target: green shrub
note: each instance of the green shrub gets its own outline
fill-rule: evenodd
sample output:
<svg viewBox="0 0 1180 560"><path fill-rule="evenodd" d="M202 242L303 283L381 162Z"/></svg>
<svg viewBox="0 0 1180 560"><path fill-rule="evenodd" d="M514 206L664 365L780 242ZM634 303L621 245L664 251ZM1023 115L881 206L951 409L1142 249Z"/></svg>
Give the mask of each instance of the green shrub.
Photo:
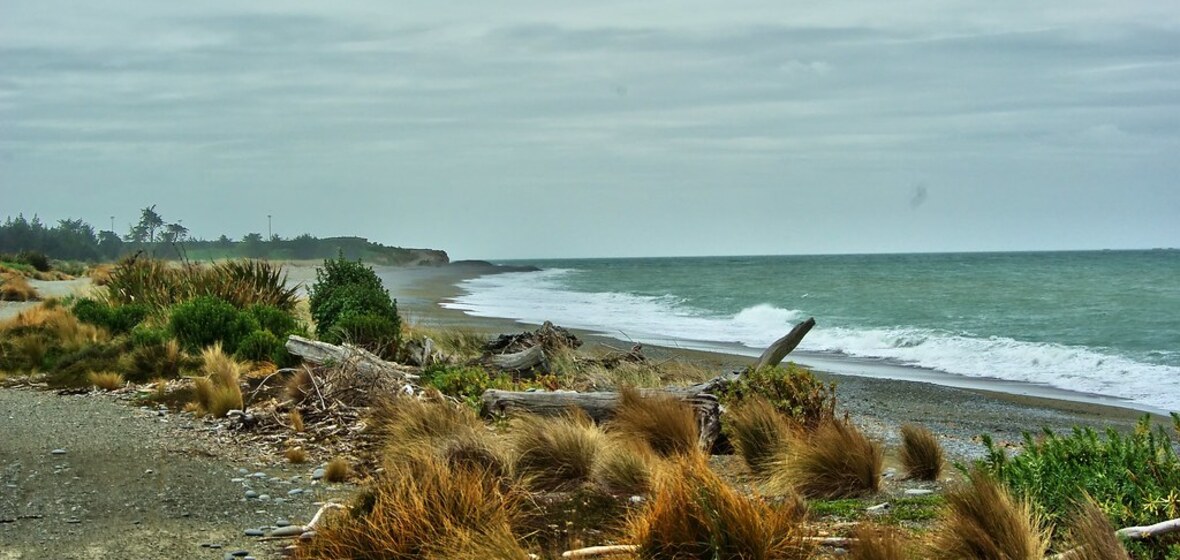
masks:
<svg viewBox="0 0 1180 560"><path fill-rule="evenodd" d="M256 319L262 329L281 339L285 338L290 334L297 333L302 330L298 320L290 313L274 306L261 304L256 304L248 307L246 311Z"/></svg>
<svg viewBox="0 0 1180 560"><path fill-rule="evenodd" d="M236 351L241 341L252 332L259 330L259 323L253 316L240 310L228 302L212 297L202 296L175 306L172 311L169 324L170 331L185 348L193 351L202 349L219 341L226 352L231 353Z"/></svg>
<svg viewBox="0 0 1180 560"><path fill-rule="evenodd" d="M835 419L836 396L834 383L826 384L819 380L806 368L791 363L784 367L772 367L746 371L729 385L722 397L723 402L728 405L737 405L752 395L758 395L766 399L776 409L805 428L813 430L828 421Z"/></svg>
<svg viewBox="0 0 1180 560"><path fill-rule="evenodd" d="M193 369L199 366L199 361L184 354L177 342L173 340L167 340L158 343L146 344L134 348L121 359L120 368L126 380L136 383L142 383L161 378L166 379L174 379L180 377L183 371L187 369Z"/></svg>
<svg viewBox="0 0 1180 560"><path fill-rule="evenodd" d="M90 385L88 377L90 373L116 370L118 366L118 361L123 352L121 345L106 343L95 343L62 355L53 362L49 378L50 384L57 387L86 387Z"/></svg>
<svg viewBox="0 0 1180 560"><path fill-rule="evenodd" d="M141 324L130 330L130 342L133 347L140 347L154 345L161 345L165 343L170 339L170 335L166 329L157 327L151 327Z"/></svg>
<svg viewBox="0 0 1180 560"><path fill-rule="evenodd" d="M325 260L323 267L316 270L317 281L309 288L309 304L311 316L315 322L317 335L321 337L332 336L334 327L348 315L371 315L387 318L395 328L393 332L400 332L400 322L395 303L372 269L358 261L348 261L342 257L335 260Z"/></svg>
<svg viewBox="0 0 1180 560"><path fill-rule="evenodd" d="M150 314L150 309L147 305L130 303L112 307L106 303L87 298L81 298L73 303L72 312L79 321L105 328L111 333L118 334L129 332L146 318Z"/></svg>
<svg viewBox="0 0 1180 560"><path fill-rule="evenodd" d="M16 261L30 266L39 272L49 272L51 269L50 261L46 255L42 253L33 251L21 251L16 257Z"/></svg>
<svg viewBox="0 0 1180 560"><path fill-rule="evenodd" d="M283 342L268 330L259 330L251 333L241 340L234 356L237 360L262 361L268 361L278 364L283 360L283 355L286 354Z"/></svg>
<svg viewBox="0 0 1180 560"><path fill-rule="evenodd" d="M1023 452L1011 457L987 436L982 437L988 453L980 465L1008 486L1018 495L1030 500L1039 513L1055 525L1061 524L1075 509L1079 496L1090 495L1117 527L1150 524L1180 516L1180 461L1164 428L1151 430L1150 417L1144 417L1132 434L1122 435L1109 428L1103 438L1090 428L1075 428L1070 435L1058 435L1046 430L1038 440L1026 433ZM1163 558L1169 546L1176 546L1177 540L1156 539L1145 557Z"/></svg>
<svg viewBox="0 0 1180 560"><path fill-rule="evenodd" d="M548 384L552 379L538 378L530 381L514 379L510 374L498 372L493 376L486 370L477 366L433 366L422 373L424 383L436 389L441 393L464 401L471 406L478 408L480 404L480 397L487 389L517 390L550 388Z"/></svg>
<svg viewBox="0 0 1180 560"><path fill-rule="evenodd" d="M337 344L347 342L366 349L380 356L388 358L395 356L398 345L400 330L396 322L384 316L367 314L349 314L340 318L330 331L321 336L324 341Z"/></svg>

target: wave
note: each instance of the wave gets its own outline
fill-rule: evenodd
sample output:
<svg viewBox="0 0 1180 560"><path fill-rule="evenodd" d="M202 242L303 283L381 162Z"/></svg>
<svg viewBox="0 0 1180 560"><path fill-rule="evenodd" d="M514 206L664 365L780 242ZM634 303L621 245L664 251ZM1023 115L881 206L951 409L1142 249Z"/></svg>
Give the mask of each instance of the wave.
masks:
<svg viewBox="0 0 1180 560"><path fill-rule="evenodd" d="M1046 385L1072 391L1112 396L1167 410L1180 410L1180 367L1145 363L1123 356L1108 354L1091 348L1023 341L1001 337L978 337L957 333L909 327L873 328L849 326L817 326L804 340L799 351L880 360L970 377L1000 379ZM566 326L599 332L616 338L659 344L738 345L760 351L808 315L802 310L785 309L769 304L752 305L732 315L721 315L693 307L675 295L649 296L615 292L582 292L567 289L564 283L579 272L572 269L549 269L538 272L510 273L487 276L466 281L460 285L467 293L443 305L476 316L509 318L537 324L547 320Z"/></svg>

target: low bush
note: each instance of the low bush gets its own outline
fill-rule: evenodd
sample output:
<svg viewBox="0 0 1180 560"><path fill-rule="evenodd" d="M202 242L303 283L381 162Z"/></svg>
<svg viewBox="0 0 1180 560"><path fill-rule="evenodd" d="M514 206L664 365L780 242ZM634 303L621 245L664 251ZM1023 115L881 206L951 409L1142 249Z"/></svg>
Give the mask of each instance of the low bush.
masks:
<svg viewBox="0 0 1180 560"><path fill-rule="evenodd" d="M786 449L788 443L796 434L797 427L764 398L757 394L744 399L728 410L725 416L724 430L734 448L751 470L757 474L763 474Z"/></svg>
<svg viewBox="0 0 1180 560"><path fill-rule="evenodd" d="M233 353L244 338L260 328L256 319L226 301L214 297L202 296L177 305L172 310L169 322L169 329L184 348L193 351L199 350L219 342L226 352Z"/></svg>
<svg viewBox="0 0 1180 560"><path fill-rule="evenodd" d="M830 499L855 497L879 492L883 467L883 453L880 445L868 439L855 425L847 421L834 420L825 423L806 438L792 442L787 454L770 468L769 487L776 491L794 490L806 497Z"/></svg>
<svg viewBox="0 0 1180 560"><path fill-rule="evenodd" d="M764 398L780 412L807 429L813 430L836 418L835 411L836 403L835 384L826 384L819 380L806 368L791 363L784 367L770 367L747 371L728 386L722 398L727 407L739 403L751 396L758 395Z"/></svg>
<svg viewBox="0 0 1180 560"><path fill-rule="evenodd" d="M639 546L638 557L646 559L698 559L789 560L810 558L814 548L802 520L803 512L793 507L776 507L755 496L747 496L727 484L711 471L700 456L678 458L670 468L657 479L653 492L645 506L630 516L625 526L625 540Z"/></svg>
<svg viewBox="0 0 1180 560"><path fill-rule="evenodd" d="M1047 430L1037 439L1026 433L1022 452L1011 457L988 437L983 438L988 453L979 466L995 476L1017 495L1028 500L1049 523L1060 526L1074 510L1077 497L1088 494L1118 527L1150 524L1180 516L1180 460L1164 427L1152 429L1150 417L1144 417L1131 434L1121 435L1112 428L1103 437L1089 428L1075 428L1069 435L1059 435ZM1169 553L1180 554L1180 543L1166 538L1149 542L1141 553L1147 557L1162 557Z"/></svg>
<svg viewBox="0 0 1180 560"><path fill-rule="evenodd" d="M39 272L49 272L52 268L49 258L45 254L34 251L22 251L15 256L15 261L32 267Z"/></svg>
<svg viewBox="0 0 1180 560"><path fill-rule="evenodd" d="M165 328L153 327L141 324L131 329L129 340L133 347L139 347L157 345L161 345L171 340L169 333Z"/></svg>
<svg viewBox="0 0 1180 560"><path fill-rule="evenodd" d="M150 314L150 308L142 304L126 304L113 307L106 303L87 298L82 298L75 301L72 308L72 312L80 321L104 328L113 334L121 334L130 332Z"/></svg>
<svg viewBox="0 0 1180 560"><path fill-rule="evenodd" d="M264 330L259 330L251 333L243 338L239 343L234 355L239 360L262 362L269 361L276 364L282 362L286 353L284 343L271 332Z"/></svg>
<svg viewBox="0 0 1180 560"><path fill-rule="evenodd" d="M72 351L65 351L59 343L50 347L48 374L48 380L51 385L61 387L83 387L91 385L87 376L93 372L114 371L118 369L120 357L123 351L123 346L103 340L91 342Z"/></svg>
<svg viewBox="0 0 1180 560"><path fill-rule="evenodd" d="M364 327L369 328L379 328L384 335L387 329L393 334L394 340L387 341L396 352L401 325L395 302L372 269L358 261L350 261L342 257L334 260L325 260L322 267L316 270L317 281L309 288L309 308L319 337L339 337L340 333L333 330L347 316L373 316L387 319L388 323L378 326L372 321ZM362 323L353 323L352 329L360 327Z"/></svg>
<svg viewBox="0 0 1180 560"><path fill-rule="evenodd" d="M303 329L298 320L288 311L270 305L254 304L245 309L258 323L261 329L268 332L281 339L285 339L288 335L301 333Z"/></svg>
<svg viewBox="0 0 1180 560"><path fill-rule="evenodd" d="M667 457L674 455L698 453L699 449L700 434L695 412L691 406L682 400L668 395L643 395L633 388L624 388L620 393L620 403L609 425L609 431L645 444L660 456Z"/></svg>
<svg viewBox="0 0 1180 560"><path fill-rule="evenodd" d="M321 334L320 339L333 344L349 343L367 350L385 358L391 358L395 356L399 345L400 329L396 321L387 316L370 313L350 313L339 318L331 328Z"/></svg>
<svg viewBox="0 0 1180 560"><path fill-rule="evenodd" d="M942 448L935 435L924 427L908 424L901 427L902 447L900 454L900 459L907 478L920 480L931 481L937 480L941 474L945 463Z"/></svg>
<svg viewBox="0 0 1180 560"><path fill-rule="evenodd" d="M514 423L511 436L516 458L516 471L527 479L534 488L548 491L574 488L589 480L596 460L605 443L605 435L584 412L578 411L555 417L526 416L518 418Z"/></svg>
<svg viewBox="0 0 1180 560"><path fill-rule="evenodd" d="M143 383L158 379L174 379L180 377L185 369L195 368L199 366L199 362L185 355L177 341L169 339L163 342L135 346L121 361L120 367L128 380L137 383Z"/></svg>
<svg viewBox="0 0 1180 560"><path fill-rule="evenodd" d="M947 494L947 511L935 531L930 552L930 557L950 559L974 558L1016 560L1042 560L1048 547L1048 535L1041 520L1033 511L1029 504L1014 497L994 478L982 471L974 471L967 481Z"/></svg>

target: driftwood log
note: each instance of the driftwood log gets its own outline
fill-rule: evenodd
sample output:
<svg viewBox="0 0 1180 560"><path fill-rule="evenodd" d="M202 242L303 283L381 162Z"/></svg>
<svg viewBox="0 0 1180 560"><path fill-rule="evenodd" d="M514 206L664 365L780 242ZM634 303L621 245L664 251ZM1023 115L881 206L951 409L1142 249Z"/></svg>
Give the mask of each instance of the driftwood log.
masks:
<svg viewBox="0 0 1180 560"><path fill-rule="evenodd" d="M521 392L490 389L481 394L481 402L485 413L501 415L516 411L549 416L565 413L572 407L581 409L597 422L605 422L613 415L620 402L620 394L613 392ZM680 399L690 404L696 412L700 429L701 445L703 449L710 450L720 437L720 408L716 395L742 375L741 371L723 374L701 384L679 388L643 389L639 391L643 396L664 395ZM811 317L795 326L789 333L775 342L763 352L756 367L766 367L778 365L800 342L815 324L815 320Z"/></svg>
<svg viewBox="0 0 1180 560"><path fill-rule="evenodd" d="M544 368L546 364L546 357L543 345L539 344L528 348L519 352L490 356L490 363L501 370L512 371L523 371L532 369L539 366Z"/></svg>
<svg viewBox="0 0 1180 560"><path fill-rule="evenodd" d="M311 340L295 335L290 335L285 345L286 350L293 355L301 357L304 361L319 365L346 365L355 370L359 375L371 377L384 376L391 376L397 379L411 381L418 378L418 369L383 360L375 354L361 348L347 344L338 346L324 342Z"/></svg>

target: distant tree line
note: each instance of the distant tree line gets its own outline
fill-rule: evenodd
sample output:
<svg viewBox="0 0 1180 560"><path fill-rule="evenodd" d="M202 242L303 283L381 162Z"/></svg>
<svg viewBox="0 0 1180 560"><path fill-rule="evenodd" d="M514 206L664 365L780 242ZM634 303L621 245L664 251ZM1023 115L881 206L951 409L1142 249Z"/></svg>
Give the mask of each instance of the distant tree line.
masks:
<svg viewBox="0 0 1180 560"><path fill-rule="evenodd" d="M228 258L257 258L305 260L331 258L342 255L350 259L362 259L375 264L399 265L425 260L440 264L447 262L446 253L442 251L407 249L385 246L360 237L317 238L306 233L287 239L274 234L268 239L259 233L250 233L235 241L224 234L215 240L196 239L189 236L189 230L178 221L169 223L156 210L154 205L142 209L139 220L122 236L111 230L96 231L94 227L80 219L59 220L56 225L47 225L35 216L30 220L21 215L10 217L0 226L0 254L39 253L58 260L97 262L113 260L139 252L166 259L210 260Z"/></svg>

